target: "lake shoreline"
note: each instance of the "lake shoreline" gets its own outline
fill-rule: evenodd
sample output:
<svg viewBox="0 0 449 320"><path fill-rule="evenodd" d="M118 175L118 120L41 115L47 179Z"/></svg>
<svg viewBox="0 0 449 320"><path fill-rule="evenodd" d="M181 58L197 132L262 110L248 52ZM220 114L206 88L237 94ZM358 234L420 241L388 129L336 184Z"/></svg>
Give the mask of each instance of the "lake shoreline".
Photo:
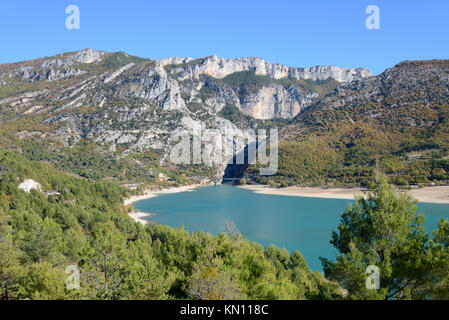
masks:
<svg viewBox="0 0 449 320"><path fill-rule="evenodd" d="M334 249L329 242L332 232L338 227L342 214L351 200L339 200L339 198L353 198L353 191L362 193L362 189L325 189L326 195L315 188L309 189L306 195L303 190L266 188L260 186L256 189L267 191L288 192L290 197L255 194L247 187L232 187L228 185L218 185L214 187L197 188L193 193L179 193L187 188L171 190L169 192L178 192L134 204L135 211L153 213L154 217L143 217L142 220L148 220L148 225L154 223L175 228L184 227L189 233L202 232L218 235L226 230L226 226L231 226L231 230L236 230L249 240L256 242L266 247L272 244L289 251L300 250L312 270L322 270L322 266L318 256L329 257L334 256ZM416 209L426 217L425 230L436 230L439 219L449 217L449 209L447 205L420 203ZM312 192L316 193L314 198L308 197ZM332 197L335 199L324 199L322 196ZM301 191L301 196L292 191ZM432 194L435 189L429 188ZM441 191L446 188L436 188Z"/></svg>
<svg viewBox="0 0 449 320"><path fill-rule="evenodd" d="M145 190L143 195L137 195L124 199L124 206L131 205L136 202L152 198L157 196L161 194L166 194L190 191L199 187L208 186L204 184L194 184L192 185L160 189L161 190ZM155 216L153 213L142 212L133 210L133 211L127 214L136 222L139 222L146 225L150 222L144 218Z"/></svg>
<svg viewBox="0 0 449 320"><path fill-rule="evenodd" d="M127 214L136 222L146 225L150 222L144 218L146 218L154 216L154 214L137 211L134 211Z"/></svg>
<svg viewBox="0 0 449 320"><path fill-rule="evenodd" d="M264 194L286 196L306 197L330 199L344 199L353 200L356 196L360 196L369 190L362 188L333 188L311 187L297 187L297 186L282 188L274 188L264 185L242 185L237 187L257 193ZM426 203L449 204L449 186L436 186L432 187L426 187L408 190L404 190L420 202Z"/></svg>
<svg viewBox="0 0 449 320"><path fill-rule="evenodd" d="M190 191L199 187L203 186L207 186L209 185L201 184L192 184L194 185L190 185L178 187L165 188L158 190L152 190L152 189L144 191L143 195L138 195L132 196L124 200L124 205L130 205L136 202L152 198L157 196L161 194L166 194L182 192Z"/></svg>
<svg viewBox="0 0 449 320"><path fill-rule="evenodd" d="M248 190L254 193L283 196L304 197L330 199L340 199L353 200L357 196L362 196L369 189L359 188L335 188L313 187L300 187L296 186L281 188L275 188L264 185L240 185L236 187ZM449 186L436 186L432 187L426 187L403 191L408 193L415 199L422 203L449 204ZM152 198L162 194L167 194L191 191L200 187L211 186L208 184L194 184L185 186L168 188L157 190L146 190L143 195L132 196L124 200L124 206L131 205L136 202ZM148 224L147 218L155 215L151 213L133 211L128 214L134 221L139 222L145 225Z"/></svg>

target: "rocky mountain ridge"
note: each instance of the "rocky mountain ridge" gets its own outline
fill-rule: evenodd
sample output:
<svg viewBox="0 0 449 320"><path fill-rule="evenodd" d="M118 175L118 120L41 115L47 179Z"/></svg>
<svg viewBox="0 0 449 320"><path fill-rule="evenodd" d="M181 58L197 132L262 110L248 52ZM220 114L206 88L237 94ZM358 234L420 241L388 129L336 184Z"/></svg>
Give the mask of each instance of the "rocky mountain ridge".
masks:
<svg viewBox="0 0 449 320"><path fill-rule="evenodd" d="M414 127L430 127L437 123L423 117L423 109L432 109L449 102L449 60L430 60L428 61L404 61L378 75L341 85L318 101L314 102L306 112L295 117L292 123L315 124L321 124L327 121L356 121L360 119L375 119L390 126L399 125Z"/></svg>
<svg viewBox="0 0 449 320"><path fill-rule="evenodd" d="M111 53L87 49L19 63L0 65L0 121L12 125L17 122L15 135L20 139L34 139L59 141L65 146L74 145L83 138L101 144L113 152L120 146L126 153L153 150L160 154L162 162L167 161L168 149L173 142L170 136L174 131L187 130L193 126L225 132L233 131L240 132L249 126L256 128L265 126L266 122L293 118L326 93L332 90L343 81L351 81L368 77L370 72L365 69L346 69L330 66L321 66L310 68L293 68L266 62L260 58L247 58L227 59L211 56L199 59L185 58L171 58L159 60L152 60L131 56L123 52ZM222 165L218 170L218 176L225 170ZM24 121L35 123L27 126L22 125ZM246 121L234 121L242 118Z"/></svg>
<svg viewBox="0 0 449 320"><path fill-rule="evenodd" d="M157 61L163 65L179 65L171 72L177 75L179 80L184 80L193 78L197 79L204 74L221 79L235 72L250 71L254 71L255 75L267 76L274 79L280 79L284 78L300 80L300 79L323 80L332 78L339 82L349 82L371 76L369 70L362 68L350 69L352 68L342 68L335 66L316 66L308 68L296 68L274 63L266 62L263 58L255 57L228 59L223 58L214 55L200 59L184 58L168 58Z"/></svg>
<svg viewBox="0 0 449 320"><path fill-rule="evenodd" d="M95 78L104 77L103 83L111 83L117 87L119 92L118 96L127 98L131 97L138 97L161 106L165 110L178 110L185 109L187 102L202 103L197 97L203 87L214 89L214 84L208 78L222 79L230 75L241 72L252 72L257 76L265 77L275 80L283 79L321 81L332 79L339 82L345 82L360 79L369 76L369 71L363 68L353 69L347 69L330 66L320 66L309 68L293 68L266 62L260 58L245 58L229 59L219 58L214 56L199 59L185 58L171 58L134 64L133 62L126 65L122 65L111 73L97 74ZM217 89L218 97L207 100L205 104L215 111L219 111L226 104L234 104L246 114L259 119L284 118L291 118L297 114L318 96L313 92L307 92L273 82L261 87L259 91L248 95ZM48 59L42 59L16 64L2 65L0 76L2 86L15 85L14 80L31 82L38 81L56 81L79 76L90 72L81 66L101 62L102 58L112 54L89 49L69 54L65 54ZM125 76L120 76L126 71Z"/></svg>
<svg viewBox="0 0 449 320"><path fill-rule="evenodd" d="M431 185L449 183L449 98L449 60L430 60L426 61L404 61L378 75L340 85L313 103L288 123L281 131L280 157L278 175L271 180L260 179L261 183L286 186L295 184L352 186L369 184L376 170L380 170L388 174L391 182L401 186L420 185Z"/></svg>

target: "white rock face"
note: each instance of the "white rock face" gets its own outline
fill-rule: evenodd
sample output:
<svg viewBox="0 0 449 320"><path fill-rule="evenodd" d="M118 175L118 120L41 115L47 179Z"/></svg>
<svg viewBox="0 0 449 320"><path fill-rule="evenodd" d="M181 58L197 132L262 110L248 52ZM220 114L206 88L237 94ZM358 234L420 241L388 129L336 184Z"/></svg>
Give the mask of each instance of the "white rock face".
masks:
<svg viewBox="0 0 449 320"><path fill-rule="evenodd" d="M170 57L168 58L161 59L156 61L163 66L171 64L183 64L188 63L194 60L193 58L187 57L181 58L183 57Z"/></svg>
<svg viewBox="0 0 449 320"><path fill-rule="evenodd" d="M81 70L68 67L61 69L57 69L53 68L48 71L46 75L46 80L49 81L53 81L65 79L65 78L73 76L77 76L85 73L86 72Z"/></svg>
<svg viewBox="0 0 449 320"><path fill-rule="evenodd" d="M267 87L263 87L255 93L246 95L240 100L241 110L246 114L251 116L256 119L269 119L278 118L291 119L299 113L303 107L310 104L313 98L314 98L318 95L316 94L303 95L298 89L294 88L285 89L282 85L274 84Z"/></svg>
<svg viewBox="0 0 449 320"><path fill-rule="evenodd" d="M126 144L134 141L138 139L134 136L130 134L124 134L118 139L116 143L119 144Z"/></svg>
<svg viewBox="0 0 449 320"><path fill-rule="evenodd" d="M123 72L127 70L133 66L134 66L134 63L130 63L122 67L116 71L111 74L111 75L104 79L104 83L108 83L113 80Z"/></svg>
<svg viewBox="0 0 449 320"><path fill-rule="evenodd" d="M25 66L13 70L9 75L9 77L13 76L22 80L30 81L31 82L44 80L53 81L61 80L69 77L76 76L86 73L87 72L73 67L73 65L80 64L86 64L100 61L102 57L105 53L91 49L84 49L86 50L77 51L70 55L65 54L56 56L52 59L46 60L39 67Z"/></svg>
<svg viewBox="0 0 449 320"><path fill-rule="evenodd" d="M215 94L209 97L204 101L205 105L209 107L214 112L218 112L227 104L233 104L240 108L240 103L239 98L234 90L225 87L217 86L209 80L206 80L206 86L210 88L214 88Z"/></svg>
<svg viewBox="0 0 449 320"><path fill-rule="evenodd" d="M202 121L194 120L190 117L186 116L181 119L181 125L182 125L184 129L191 131L200 131L205 129L205 126L203 122Z"/></svg>
<svg viewBox="0 0 449 320"><path fill-rule="evenodd" d="M350 82L354 80L359 80L370 76L370 71L364 68L358 68L354 69L350 68L342 68L334 66L316 66L309 68L290 68L288 78L301 79L324 80L332 78L340 82Z"/></svg>
<svg viewBox="0 0 449 320"><path fill-rule="evenodd" d="M51 81L58 81L69 77L78 76L87 72L73 67L72 65L92 63L100 60L104 54L104 52L96 51L92 49L86 49L84 50L78 51L70 55L58 55L51 59L44 61L39 67L29 66L24 66L17 68L11 72L10 71L9 77L15 77L21 80L25 80L31 82L44 80Z"/></svg>
<svg viewBox="0 0 449 320"><path fill-rule="evenodd" d="M87 49L75 52L74 54L68 57L64 58L63 57L45 61L41 65L41 69L56 67L63 68L70 66L77 63L90 63L94 62L99 61L104 54L104 52L98 51L89 48Z"/></svg>
<svg viewBox="0 0 449 320"><path fill-rule="evenodd" d="M18 188L25 191L25 192L30 193L31 190L34 189L38 191L41 191L41 184L37 182L32 179L26 179L25 181L20 184L19 184Z"/></svg>
<svg viewBox="0 0 449 320"><path fill-rule="evenodd" d="M309 68L295 68L273 63L266 62L263 58L253 57L230 59L220 58L215 55L205 58L199 59L199 63L194 63L183 66L183 68L174 70L178 75L180 80L193 79L198 79L200 75L205 74L217 78L223 78L232 73L244 71L254 71L256 75L261 75L268 76L274 79L290 78L291 79L301 79L324 80L332 78L340 82L349 82L370 76L369 70L362 68L353 69L349 68L342 68L334 66L317 66ZM182 64L186 61L191 62L191 58L170 58L162 60L165 64Z"/></svg>
<svg viewBox="0 0 449 320"><path fill-rule="evenodd" d="M104 54L104 52L94 50L90 48L84 50L78 51L73 55L72 54L71 59L78 63L90 63L95 62L101 60L101 58Z"/></svg>
<svg viewBox="0 0 449 320"><path fill-rule="evenodd" d="M148 67L143 74L136 74L136 77L124 80L119 83L120 88L118 92L120 96L132 96L148 100L153 100L165 110L172 110L185 109L186 107L185 103L181 96L179 84L175 79L169 77L165 71L163 65L158 62L155 67Z"/></svg>

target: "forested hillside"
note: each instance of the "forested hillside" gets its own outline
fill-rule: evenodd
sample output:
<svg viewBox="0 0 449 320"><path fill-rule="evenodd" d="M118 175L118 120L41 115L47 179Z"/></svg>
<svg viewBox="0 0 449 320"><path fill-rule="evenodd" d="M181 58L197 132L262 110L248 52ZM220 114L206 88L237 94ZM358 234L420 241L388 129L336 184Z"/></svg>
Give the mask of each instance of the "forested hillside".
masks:
<svg viewBox="0 0 449 320"><path fill-rule="evenodd" d="M279 148L279 170L275 177L257 177L257 170L249 168L258 181L278 186L285 186L289 185L366 186L373 182L372 178L376 168L386 173L389 177L389 181L400 186L445 184L449 182L449 60L434 60L432 61L410 61L401 63L379 75L340 86L297 116L283 131L283 140Z"/></svg>
<svg viewBox="0 0 449 320"><path fill-rule="evenodd" d="M441 219L437 230L423 230L424 217L416 213L416 203L406 194L398 193L382 177L368 197L360 198L343 213L340 224L331 237L331 242L339 252L335 261L322 258L326 278L318 272L311 272L299 251L289 252L271 245L265 248L229 230L219 235L196 233L155 224L147 226L134 222L127 214L128 209L121 204L128 191L115 184L73 177L57 171L48 164L30 161L17 154L0 150L0 298L5 299L395 299L447 299L449 290L449 221ZM371 265L377 266L381 273L380 291L366 288L366 268ZM41 183L39 190L23 191L17 187L26 178ZM80 272L79 288L66 287L66 281L75 269Z"/></svg>
<svg viewBox="0 0 449 320"><path fill-rule="evenodd" d="M270 246L265 249L260 245L244 239L238 234L231 233L214 236L203 233L190 234L184 230L153 224L146 226L136 223L128 215L122 203L127 191L116 184L73 177L57 171L50 165L28 160L17 154L0 150L0 298L7 299L187 299L313 299L338 297L338 286L329 282L319 273L310 271L305 260L298 251L292 253ZM81 274L80 290L68 290L65 283L69 275L64 272L69 265L77 265ZM25 179L33 179L41 184L41 192L33 189L29 194L17 187Z"/></svg>

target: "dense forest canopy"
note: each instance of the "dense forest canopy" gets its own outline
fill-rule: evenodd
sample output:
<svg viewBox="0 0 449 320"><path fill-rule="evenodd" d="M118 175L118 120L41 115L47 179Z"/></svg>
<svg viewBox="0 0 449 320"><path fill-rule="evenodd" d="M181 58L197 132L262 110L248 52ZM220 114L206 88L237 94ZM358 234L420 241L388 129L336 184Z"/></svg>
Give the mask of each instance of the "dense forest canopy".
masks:
<svg viewBox="0 0 449 320"><path fill-rule="evenodd" d="M234 299L314 299L338 296L338 285L328 281L318 272L311 272L299 251L291 252L271 246L266 248L242 238L239 234L225 233L215 236L203 233L189 233L184 230L153 224L146 226L136 223L129 217L122 202L127 190L115 184L73 177L57 171L47 164L26 160L21 156L10 152L0 151L0 292L2 299L174 299ZM81 273L81 285L79 290L67 290L65 283L68 276L65 271L69 265L77 265ZM32 190L29 194L17 188L25 178L32 179L42 184L42 192ZM49 190L58 190L60 196L44 195Z"/></svg>
<svg viewBox="0 0 449 320"><path fill-rule="evenodd" d="M414 200L396 192L385 181L381 181L368 199L359 199L343 213L341 225L332 237L332 243L341 253L335 262L322 259L326 277L318 272L312 272L299 251L289 252L271 245L265 248L232 232L212 235L201 232L195 233L156 224L145 226L135 222L127 215L129 209L123 206L123 200L128 191L114 183L97 181L70 176L56 170L48 164L28 160L20 155L2 150L0 154L0 294L2 299L254 299L430 299L448 298L449 242L449 221L442 220L432 236L423 229L423 216L416 216ZM381 290L369 290L365 287L366 267L373 264L381 269ZM66 286L68 266L80 271L80 288L72 290ZM17 186L25 179L33 179L41 184L41 190L22 191ZM58 191L56 195L47 191Z"/></svg>

